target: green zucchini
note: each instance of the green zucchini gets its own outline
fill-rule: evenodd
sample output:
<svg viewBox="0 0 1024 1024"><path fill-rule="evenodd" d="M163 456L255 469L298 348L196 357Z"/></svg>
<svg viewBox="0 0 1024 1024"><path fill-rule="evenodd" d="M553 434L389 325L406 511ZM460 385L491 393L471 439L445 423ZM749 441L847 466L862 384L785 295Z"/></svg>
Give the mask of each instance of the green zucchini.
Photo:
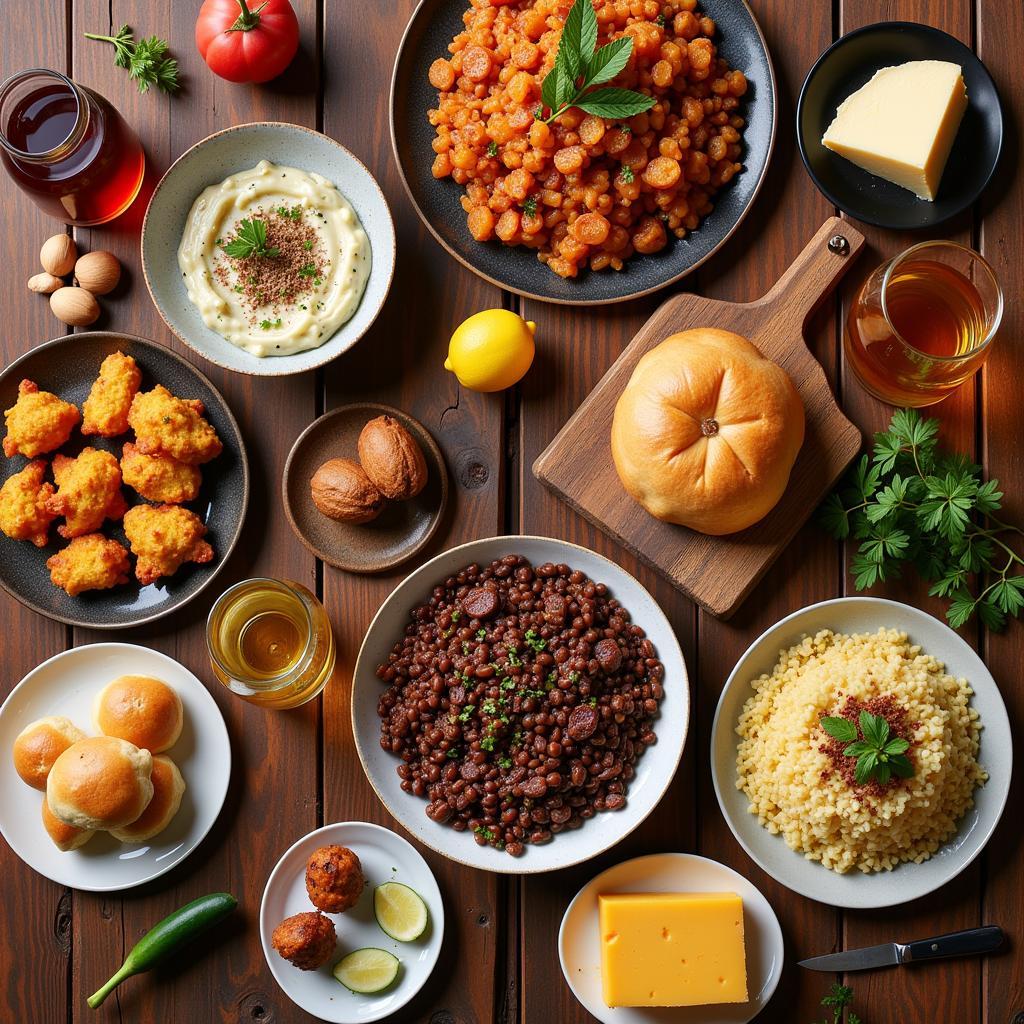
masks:
<svg viewBox="0 0 1024 1024"><path fill-rule="evenodd" d="M215 893L201 897L182 907L158 923L141 938L129 953L120 969L87 1001L90 1008L97 1008L122 981L133 975L147 971L188 943L202 932L223 920L237 905L236 899L228 893Z"/></svg>

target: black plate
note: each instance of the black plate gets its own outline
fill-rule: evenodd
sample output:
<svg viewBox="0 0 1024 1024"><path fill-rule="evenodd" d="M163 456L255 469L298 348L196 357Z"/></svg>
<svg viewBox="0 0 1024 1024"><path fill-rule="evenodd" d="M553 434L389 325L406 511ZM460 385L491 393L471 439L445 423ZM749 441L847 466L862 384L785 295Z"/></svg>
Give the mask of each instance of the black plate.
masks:
<svg viewBox="0 0 1024 1024"><path fill-rule="evenodd" d="M237 424L224 399L205 376L178 355L153 342L128 335L109 332L85 332L42 343L10 364L0 375L0 409L8 409L16 402L18 383L26 378L81 408L105 356L119 350L135 359L142 373L142 389L147 391L159 383L180 397L201 399L207 416L225 445L222 454L202 467L202 486L198 498L187 505L208 525L207 538L216 552L212 564L185 564L173 576L142 587L136 581L104 591L87 592L72 598L52 583L45 560L66 544L51 526L50 544L43 548L0 536L0 585L23 604L45 616L68 624L103 629L127 628L165 616L197 596L222 569L240 534L248 501L249 475L244 443ZM88 445L110 451L118 458L130 433L114 438L84 437L77 428L61 452L72 456ZM0 482L28 464L23 456L1 458ZM107 521L101 532L127 545L121 525ZM130 505L140 502L134 491L125 485L123 492Z"/></svg>
<svg viewBox="0 0 1024 1024"><path fill-rule="evenodd" d="M929 228L948 220L972 204L983 191L996 169L1003 142L1003 119L999 97L991 75L970 49L953 37L930 26L909 22L886 22L863 27L844 36L825 51L810 70L801 89L797 111L797 134L801 157L816 186L837 207L861 221L892 229ZM862 169L822 145L821 138L834 117L839 104L873 77L879 69L916 60L945 60L961 65L969 100L934 202L930 202Z"/></svg>
<svg viewBox="0 0 1024 1024"><path fill-rule="evenodd" d="M450 179L437 180L431 175L433 128L427 120L427 111L437 105L437 91L428 84L428 68L436 58L448 55L449 41L464 28L462 17L468 6L467 0L421 0L408 26L396 59L390 99L392 141L401 176L414 206L431 233L458 261L493 284L524 296L557 303L601 304L633 298L666 286L696 269L730 237L746 214L761 185L774 144L777 104L774 74L764 38L745 0L701 0L700 8L717 23L715 39L722 57L745 74L750 84L741 109L748 123L744 133L743 171L716 198L714 210L693 233L653 255L633 255L622 271L582 272L577 279L562 279L546 268L529 249L508 247L499 242L478 243L470 235L460 200L464 189Z"/></svg>

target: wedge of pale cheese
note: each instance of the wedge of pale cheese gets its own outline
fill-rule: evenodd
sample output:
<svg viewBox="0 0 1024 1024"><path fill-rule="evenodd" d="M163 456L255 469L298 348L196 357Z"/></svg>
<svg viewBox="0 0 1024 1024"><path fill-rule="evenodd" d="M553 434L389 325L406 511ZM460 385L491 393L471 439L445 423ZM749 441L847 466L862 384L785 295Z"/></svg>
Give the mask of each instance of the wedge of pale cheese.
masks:
<svg viewBox="0 0 1024 1024"><path fill-rule="evenodd" d="M886 179L928 201L934 200L952 146L968 101L961 67L951 62L923 60L880 69L870 81L843 101L822 139L823 145L867 171Z"/></svg>

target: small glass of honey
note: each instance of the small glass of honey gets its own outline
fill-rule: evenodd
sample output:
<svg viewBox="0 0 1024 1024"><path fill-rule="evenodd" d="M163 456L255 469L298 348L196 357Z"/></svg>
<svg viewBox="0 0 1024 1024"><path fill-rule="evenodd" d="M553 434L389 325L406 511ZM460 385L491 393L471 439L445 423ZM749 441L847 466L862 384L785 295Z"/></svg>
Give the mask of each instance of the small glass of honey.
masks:
<svg viewBox="0 0 1024 1024"><path fill-rule="evenodd" d="M311 591L297 582L262 578L240 581L222 594L211 610L207 623L207 644L214 673L223 684L244 699L264 707L282 709L297 707L316 697L323 689L333 673L336 656L335 640L325 608Z"/></svg>
<svg viewBox="0 0 1024 1024"><path fill-rule="evenodd" d="M938 403L978 371L986 359L1003 315L1003 295L991 266L975 251L950 241L927 241L912 247L875 270L865 282L850 309L844 334L844 348L848 361L863 386L877 398L894 405L920 407Z"/></svg>

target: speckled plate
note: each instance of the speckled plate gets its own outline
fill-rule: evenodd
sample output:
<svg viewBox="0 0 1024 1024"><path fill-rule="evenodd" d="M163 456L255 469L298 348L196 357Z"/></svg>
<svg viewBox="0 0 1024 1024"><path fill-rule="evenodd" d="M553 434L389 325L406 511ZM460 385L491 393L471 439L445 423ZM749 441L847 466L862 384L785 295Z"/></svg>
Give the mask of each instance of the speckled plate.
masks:
<svg viewBox="0 0 1024 1024"><path fill-rule="evenodd" d="M392 142L403 181L419 215L440 244L469 269L495 285L524 296L552 302L580 305L608 303L637 297L666 286L695 270L725 243L745 217L762 184L774 144L777 112L775 77L766 43L746 0L700 0L700 8L717 23L716 41L721 57L745 74L750 84L741 112L748 122L744 134L743 170L715 199L715 209L694 232L653 255L634 255L621 272L583 272L577 279L561 279L539 262L531 249L508 247L498 242L478 243L470 235L460 200L464 190L450 179L435 180L431 172L434 131L427 119L427 111L437 105L437 92L428 82L428 68L435 59L446 55L453 36L464 29L462 18L469 0L421 0L408 26L396 59L390 101Z"/></svg>
<svg viewBox="0 0 1024 1024"><path fill-rule="evenodd" d="M228 405L209 380L182 357L152 341L114 332L85 332L42 343L10 364L0 375L0 409L9 409L16 401L19 382L26 378L81 408L105 356L119 350L133 357L142 371L144 391L160 383L180 397L201 399L207 416L225 445L222 454L202 467L202 488L196 500L185 506L196 512L208 527L207 539L216 551L213 562L205 565L186 564L173 576L143 587L134 581L105 591L86 592L73 598L52 584L45 561L66 543L56 534L56 523L51 527L49 544L44 549L0 535L0 586L32 610L66 624L103 629L127 628L160 618L185 605L209 585L227 560L240 535L248 501L249 477L247 458L241 433ZM86 445L107 450L120 459L123 443L134 436L130 433L114 438L83 437L77 427L61 453L74 456ZM0 482L23 468L28 460L20 456L0 458ZM126 544L121 525L108 522L101 528L104 534ZM131 487L122 489L130 505L140 501Z"/></svg>
<svg viewBox="0 0 1024 1024"><path fill-rule="evenodd" d="M300 541L320 559L337 568L358 573L378 573L408 560L428 544L441 522L447 503L449 484L443 454L425 427L403 411L380 404L362 403L339 407L318 418L298 437L286 461L282 483L282 498L287 519ZM327 459L343 457L357 459L357 438L368 420L388 414L405 426L422 447L428 470L428 483L421 493L408 501L390 502L378 518L366 524L354 525L331 520L318 510L311 499L310 478Z"/></svg>
<svg viewBox="0 0 1024 1024"><path fill-rule="evenodd" d="M304 126L278 122L259 122L237 125L215 133L188 149L164 174L150 200L142 230L142 263L147 286L160 315L180 340L209 361L230 370L253 375L285 376L319 367L353 346L371 326L385 302L393 276L396 250L395 233L387 201L373 176L351 152L335 140ZM361 301L352 317L318 348L288 355L259 357L236 347L207 326L188 298L177 260L177 251L192 204L205 187L220 182L231 173L252 168L262 159L321 174L333 183L352 205L370 241L371 269Z"/></svg>

